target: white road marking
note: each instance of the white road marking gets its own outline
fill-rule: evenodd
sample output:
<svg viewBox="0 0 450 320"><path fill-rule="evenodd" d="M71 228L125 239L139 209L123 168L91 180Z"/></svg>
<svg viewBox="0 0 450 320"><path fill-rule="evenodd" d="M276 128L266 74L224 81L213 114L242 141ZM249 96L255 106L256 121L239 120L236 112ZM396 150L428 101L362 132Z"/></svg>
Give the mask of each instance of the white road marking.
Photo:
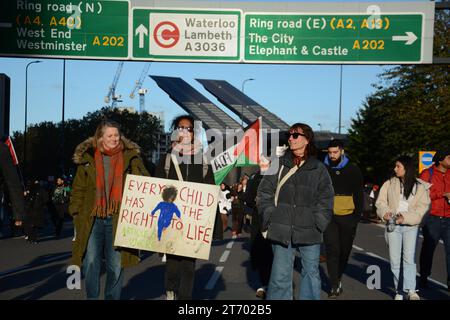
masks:
<svg viewBox="0 0 450 320"><path fill-rule="evenodd" d="M217 266L213 274L208 282L205 287L206 290L212 290L215 286L215 285L221 274L224 267L218 266Z"/></svg>
<svg viewBox="0 0 450 320"><path fill-rule="evenodd" d="M231 249L233 247L234 243L234 239L228 243L226 247L226 249Z"/></svg>
<svg viewBox="0 0 450 320"><path fill-rule="evenodd" d="M226 262L226 261L228 258L230 254L230 250L225 250L222 255L219 261L219 262L223 263Z"/></svg>
<svg viewBox="0 0 450 320"><path fill-rule="evenodd" d="M382 257L371 252L366 252L367 255L370 256L377 258L384 261L388 263L390 263L390 261L389 260Z"/></svg>
<svg viewBox="0 0 450 320"><path fill-rule="evenodd" d="M205 287L206 290L212 290L214 287L216 283L224 268L223 266L217 266L214 272ZM233 235L231 241L226 245L226 249L223 253L219 260L220 264L226 262L231 252L231 248L232 248L236 238L237 238L237 235Z"/></svg>

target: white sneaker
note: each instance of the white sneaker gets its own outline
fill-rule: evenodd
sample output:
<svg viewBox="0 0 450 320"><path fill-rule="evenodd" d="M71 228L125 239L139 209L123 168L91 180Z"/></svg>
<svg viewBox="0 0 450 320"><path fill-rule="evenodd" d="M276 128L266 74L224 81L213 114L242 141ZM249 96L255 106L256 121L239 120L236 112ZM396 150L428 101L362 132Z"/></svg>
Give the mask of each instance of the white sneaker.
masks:
<svg viewBox="0 0 450 320"><path fill-rule="evenodd" d="M403 300L403 295L402 295L398 293L397 292L394 298L394 300Z"/></svg>
<svg viewBox="0 0 450 320"><path fill-rule="evenodd" d="M166 261L166 254L164 254L162 258L162 262L165 263ZM172 300L173 300L173 299L172 298Z"/></svg>
<svg viewBox="0 0 450 320"><path fill-rule="evenodd" d="M420 300L420 298L418 294L417 294L415 290L410 290L408 293L408 299L411 300Z"/></svg>
<svg viewBox="0 0 450 320"><path fill-rule="evenodd" d="M166 300L175 300L175 295L174 291L166 291Z"/></svg>
<svg viewBox="0 0 450 320"><path fill-rule="evenodd" d="M256 293L256 297L264 299L266 295L266 291L264 287L261 287L257 289Z"/></svg>

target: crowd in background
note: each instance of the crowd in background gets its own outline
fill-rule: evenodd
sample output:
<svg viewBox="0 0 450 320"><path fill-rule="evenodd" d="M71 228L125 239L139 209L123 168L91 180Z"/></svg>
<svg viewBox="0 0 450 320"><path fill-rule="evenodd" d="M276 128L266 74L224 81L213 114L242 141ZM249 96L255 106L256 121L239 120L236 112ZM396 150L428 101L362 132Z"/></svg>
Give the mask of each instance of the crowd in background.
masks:
<svg viewBox="0 0 450 320"><path fill-rule="evenodd" d="M250 176L242 175L237 183L230 185L221 182L214 234L214 240L221 239L230 228L233 239L249 232L251 241L250 258L252 268L258 273L260 284L255 296L265 299L294 299L292 269L296 267L295 262L300 261L301 285L298 289L298 299L320 299L321 283L318 264L326 261L330 290L327 297L334 299L343 293L342 277L347 266L358 224L362 220L386 224L385 235L395 291L394 300L420 300L417 288L415 255L419 230L423 232L424 240L420 256L420 287L427 288L436 244L442 239L444 243L448 278L447 285L450 291L450 150L444 148L437 151L431 167L416 175L417 164L411 156L400 155L393 164L393 176L381 185L363 182L361 171L345 153L343 141L330 140L324 162L316 157L313 131L307 124L297 123L290 128L285 153L269 158L261 157L258 170ZM0 216L3 232L5 225L9 226L10 236L22 236L31 244L39 243L41 232L51 220L53 237L61 237L68 212L74 220L73 238L75 242L73 257L75 264L82 266L87 285L87 297L93 299L99 298L99 272L105 246L108 275L105 298L120 299L124 267L138 262L138 252L125 248L117 248L112 245L122 193L125 173L149 175L140 157L139 147L121 134L119 124L106 120L100 123L94 136L81 143L75 151L74 158L78 168L73 182L71 176L50 177L46 180L29 180L24 187L23 202L17 197L18 181L12 174L8 152L1 153L2 184ZM166 299L192 299L195 276L195 259L174 255L166 255ZM191 165L176 161L168 152L160 161L155 172L155 177L212 184L214 180L211 165L204 163ZM171 149L185 156L193 157L203 151L194 137L194 120L189 114L173 119L172 130L177 133ZM275 174L265 174L272 161L279 162ZM398 287L402 277L403 288Z"/></svg>

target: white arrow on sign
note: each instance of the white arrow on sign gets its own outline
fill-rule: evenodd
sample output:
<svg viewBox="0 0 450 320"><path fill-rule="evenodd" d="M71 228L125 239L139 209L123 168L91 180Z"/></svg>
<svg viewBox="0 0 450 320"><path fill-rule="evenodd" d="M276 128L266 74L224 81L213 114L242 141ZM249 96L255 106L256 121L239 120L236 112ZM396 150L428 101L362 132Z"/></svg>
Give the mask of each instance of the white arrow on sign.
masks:
<svg viewBox="0 0 450 320"><path fill-rule="evenodd" d="M414 43L417 39L417 36L412 32L406 32L406 36L393 36L392 39L394 41L406 41L405 45L410 45Z"/></svg>
<svg viewBox="0 0 450 320"><path fill-rule="evenodd" d="M144 35L148 35L148 31L146 27L142 24L140 24L136 30L135 33L135 35L139 35L139 48L143 48L144 46Z"/></svg>

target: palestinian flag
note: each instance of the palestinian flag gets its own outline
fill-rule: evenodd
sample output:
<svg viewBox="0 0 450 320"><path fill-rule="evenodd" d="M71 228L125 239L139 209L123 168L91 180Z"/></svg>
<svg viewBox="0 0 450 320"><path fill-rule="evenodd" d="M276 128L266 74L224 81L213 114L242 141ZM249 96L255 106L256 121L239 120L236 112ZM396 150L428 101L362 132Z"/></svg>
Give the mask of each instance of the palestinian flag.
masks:
<svg viewBox="0 0 450 320"><path fill-rule="evenodd" d="M8 137L5 142L5 143L8 147L13 160L13 163L14 165L18 165L18 161L13 144L10 137L8 135Z"/></svg>
<svg viewBox="0 0 450 320"><path fill-rule="evenodd" d="M261 149L261 131L262 127L261 122L263 121L259 118L247 127L240 142L225 151L214 158L211 163L214 174L215 183L218 185L222 182L233 167L240 167L258 165Z"/></svg>

